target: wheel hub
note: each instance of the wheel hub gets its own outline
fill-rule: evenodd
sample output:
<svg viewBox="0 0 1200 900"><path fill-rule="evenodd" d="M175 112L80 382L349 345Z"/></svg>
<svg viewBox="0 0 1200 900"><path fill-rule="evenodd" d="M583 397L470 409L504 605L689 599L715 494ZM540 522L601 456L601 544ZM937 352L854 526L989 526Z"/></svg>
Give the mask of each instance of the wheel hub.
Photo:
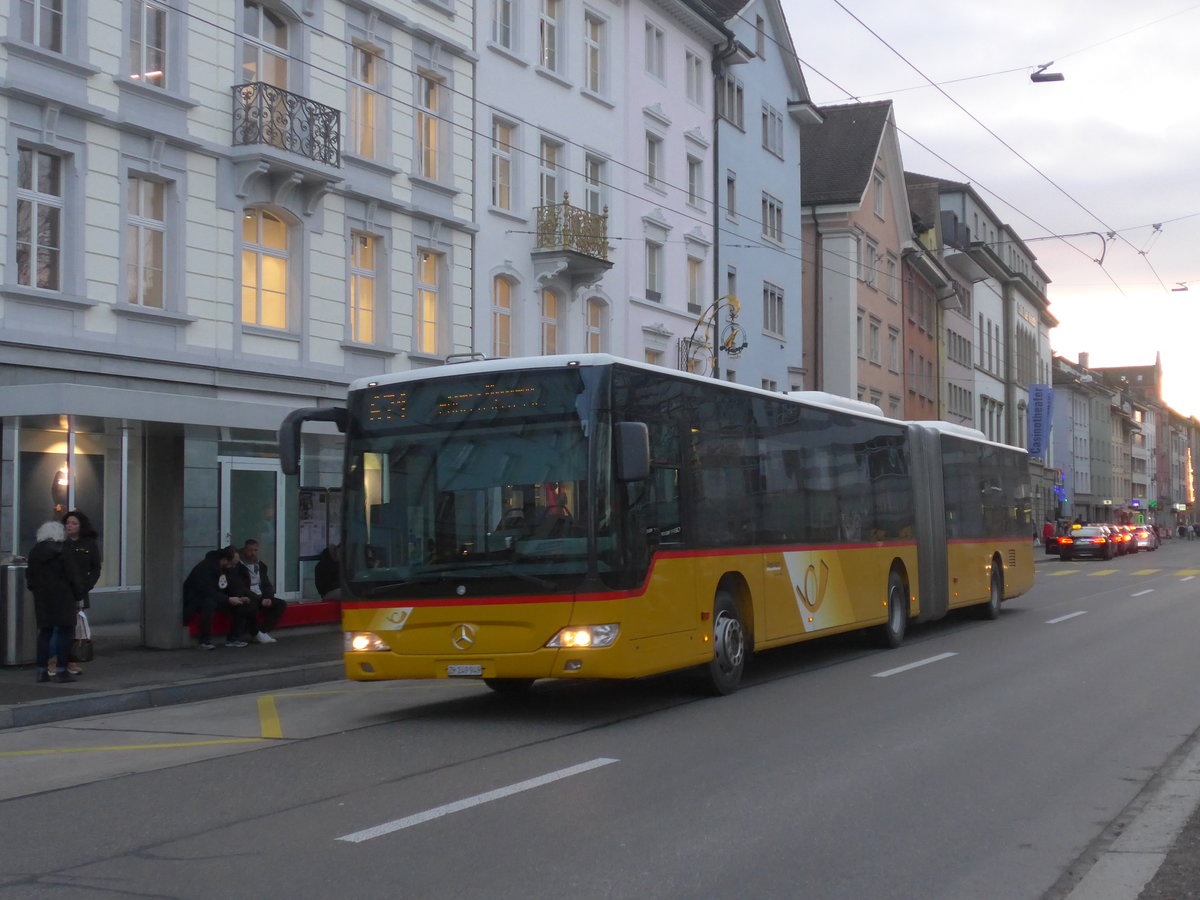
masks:
<svg viewBox="0 0 1200 900"><path fill-rule="evenodd" d="M741 624L737 619L722 613L717 619L714 625L714 639L716 660L722 671L728 672L738 667L742 662L744 655L744 642Z"/></svg>

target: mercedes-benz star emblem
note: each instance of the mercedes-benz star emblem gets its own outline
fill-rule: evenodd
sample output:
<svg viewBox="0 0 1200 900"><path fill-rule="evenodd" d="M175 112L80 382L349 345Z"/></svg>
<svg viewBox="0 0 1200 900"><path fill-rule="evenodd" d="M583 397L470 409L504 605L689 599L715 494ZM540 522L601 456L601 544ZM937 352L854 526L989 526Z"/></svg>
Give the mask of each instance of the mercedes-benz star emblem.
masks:
<svg viewBox="0 0 1200 900"><path fill-rule="evenodd" d="M451 641L455 648L461 650L467 650L474 644L476 635L476 629L473 625L467 624L462 624L455 627Z"/></svg>

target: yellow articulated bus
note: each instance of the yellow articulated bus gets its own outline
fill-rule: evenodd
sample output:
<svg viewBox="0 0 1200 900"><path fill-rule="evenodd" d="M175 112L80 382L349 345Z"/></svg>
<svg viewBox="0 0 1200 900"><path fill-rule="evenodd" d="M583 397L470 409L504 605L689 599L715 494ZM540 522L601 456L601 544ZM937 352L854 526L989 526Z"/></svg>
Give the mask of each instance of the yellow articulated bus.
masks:
<svg viewBox="0 0 1200 900"><path fill-rule="evenodd" d="M282 466L297 474L303 421L335 421L346 436L341 574L346 675L353 680L479 677L496 691L520 691L540 678L631 678L696 667L714 693L734 691L750 653L844 631L872 628L885 646L899 646L909 621L933 621L955 608L975 605L989 619L1033 584L1032 527L1026 453L952 424L888 420L876 407L821 394L776 394L598 354L471 362L356 381L345 408L297 409L279 431Z"/></svg>

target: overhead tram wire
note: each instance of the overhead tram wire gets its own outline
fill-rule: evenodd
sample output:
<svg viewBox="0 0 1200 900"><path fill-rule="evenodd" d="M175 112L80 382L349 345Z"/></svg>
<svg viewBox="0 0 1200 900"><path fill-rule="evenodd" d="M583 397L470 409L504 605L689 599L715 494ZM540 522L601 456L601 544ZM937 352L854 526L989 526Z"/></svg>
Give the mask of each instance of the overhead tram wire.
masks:
<svg viewBox="0 0 1200 900"><path fill-rule="evenodd" d="M1107 232L1116 233L1114 229L1097 214L1093 212L1017 150L931 79L919 68L849 9L845 5L841 0L833 0L834 3L892 52L967 116L1080 209L1101 224ZM1167 287L1145 254L1140 254L1165 291ZM1118 237L1137 253L1139 249L1122 236Z"/></svg>

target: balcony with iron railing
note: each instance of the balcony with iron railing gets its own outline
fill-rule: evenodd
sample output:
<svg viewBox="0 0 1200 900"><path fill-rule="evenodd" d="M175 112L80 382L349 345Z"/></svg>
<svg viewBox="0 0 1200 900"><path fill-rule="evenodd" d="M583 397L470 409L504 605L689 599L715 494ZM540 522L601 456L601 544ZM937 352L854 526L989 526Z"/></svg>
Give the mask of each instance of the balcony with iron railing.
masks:
<svg viewBox="0 0 1200 900"><path fill-rule="evenodd" d="M286 151L334 168L340 167L340 111L289 91L264 82L252 82L233 86L233 146L264 146Z"/></svg>
<svg viewBox="0 0 1200 900"><path fill-rule="evenodd" d="M536 219L536 243L532 254L539 279L544 283L556 279L570 289L597 283L614 264L608 259L609 247L607 231L607 208L600 214L570 205L568 194L564 193L562 202L535 207Z"/></svg>

